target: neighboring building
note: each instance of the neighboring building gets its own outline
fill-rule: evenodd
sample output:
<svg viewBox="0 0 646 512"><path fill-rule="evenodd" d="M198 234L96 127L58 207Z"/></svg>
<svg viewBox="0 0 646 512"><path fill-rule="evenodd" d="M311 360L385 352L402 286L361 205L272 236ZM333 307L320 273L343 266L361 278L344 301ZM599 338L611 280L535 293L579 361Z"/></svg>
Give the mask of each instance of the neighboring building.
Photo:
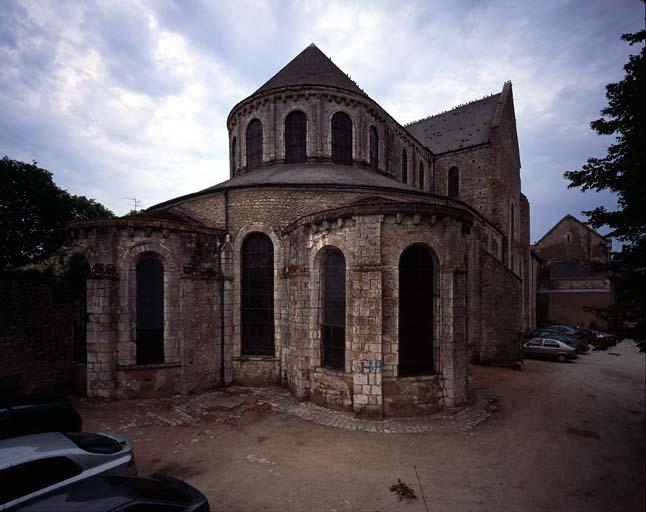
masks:
<svg viewBox="0 0 646 512"><path fill-rule="evenodd" d="M488 362L518 359L518 331L527 327L533 316L529 238L529 202L521 192L519 156L511 82L504 84L502 92L405 126L398 123L312 44L249 97L236 104L228 118L231 180L154 206L139 216L71 225L72 250L86 255L92 270L87 287L87 394L92 396L129 397L192 392L220 384L285 385L299 398L369 416L418 414L461 405L467 401L467 360Z"/></svg>
<svg viewBox="0 0 646 512"><path fill-rule="evenodd" d="M540 260L539 281L537 300L538 323L553 322L565 322L593 328L605 326L604 322L593 313L585 310L586 307L606 307L612 303L612 290L608 273L595 270L591 263L608 263L611 241L599 234L571 215L566 215L534 245L533 250Z"/></svg>

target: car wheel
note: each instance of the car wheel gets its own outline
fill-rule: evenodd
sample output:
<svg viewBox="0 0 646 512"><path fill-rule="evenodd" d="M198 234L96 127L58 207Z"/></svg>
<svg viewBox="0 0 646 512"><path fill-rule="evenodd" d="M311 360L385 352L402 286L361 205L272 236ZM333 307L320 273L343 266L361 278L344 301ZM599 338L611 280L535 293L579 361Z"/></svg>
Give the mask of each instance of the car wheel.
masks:
<svg viewBox="0 0 646 512"><path fill-rule="evenodd" d="M557 361L561 363L565 363L567 361L567 357L565 355L561 354L560 353L557 357Z"/></svg>

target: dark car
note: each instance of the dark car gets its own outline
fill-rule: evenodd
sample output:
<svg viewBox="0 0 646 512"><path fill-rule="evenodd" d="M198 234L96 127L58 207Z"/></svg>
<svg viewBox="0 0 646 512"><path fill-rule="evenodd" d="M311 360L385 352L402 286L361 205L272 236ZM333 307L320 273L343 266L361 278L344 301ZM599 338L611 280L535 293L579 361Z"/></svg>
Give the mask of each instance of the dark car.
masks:
<svg viewBox="0 0 646 512"><path fill-rule="evenodd" d="M0 401L0 439L6 439L14 437L47 432L82 432L82 421L80 415L69 401L59 397L26 396L21 398L9 399Z"/></svg>
<svg viewBox="0 0 646 512"><path fill-rule="evenodd" d="M178 479L167 475L156 474L149 477L132 477L102 476L92 477L49 494L25 504L13 510L24 512L118 512L208 512L210 508L207 498L195 488Z"/></svg>

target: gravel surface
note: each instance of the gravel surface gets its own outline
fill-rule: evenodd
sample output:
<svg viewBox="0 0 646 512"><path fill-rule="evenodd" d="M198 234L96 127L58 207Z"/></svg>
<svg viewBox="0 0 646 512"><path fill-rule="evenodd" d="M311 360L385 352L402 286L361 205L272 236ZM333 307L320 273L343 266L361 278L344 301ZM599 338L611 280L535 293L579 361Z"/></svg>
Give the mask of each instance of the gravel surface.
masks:
<svg viewBox="0 0 646 512"><path fill-rule="evenodd" d="M610 352L586 353L570 364L526 359L524 370L471 366L473 400L467 409L425 418L368 422L297 402L280 389L243 388L168 399L110 402L83 399L77 402L86 430L122 432L133 442L141 475L162 470L184 479L208 495L213 510L348 511L426 511L419 482L430 511L603 511L640 512L644 510L645 418L645 358L628 342L622 342ZM390 489L400 480L415 491L417 498L403 500Z"/></svg>

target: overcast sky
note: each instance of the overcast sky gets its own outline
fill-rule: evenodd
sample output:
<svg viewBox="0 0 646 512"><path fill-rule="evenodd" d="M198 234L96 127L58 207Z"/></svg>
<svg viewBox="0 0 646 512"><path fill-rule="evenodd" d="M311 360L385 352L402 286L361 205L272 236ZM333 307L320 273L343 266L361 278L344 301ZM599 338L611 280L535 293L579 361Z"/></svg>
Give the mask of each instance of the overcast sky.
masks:
<svg viewBox="0 0 646 512"><path fill-rule="evenodd" d="M130 210L128 197L136 197L144 207L212 185L228 178L228 141L225 120L232 106L255 90L312 41L402 124L433 114L501 90L504 81L512 80L522 165L522 186L531 203L533 242L566 213L576 214L600 204L613 205L612 196L567 190L562 171L579 168L589 156L603 156L610 139L597 136L588 126L605 104L605 84L622 79L624 64L632 49L619 39L621 34L643 28L645 10L640 0L452 1L269 2L251 1L68 1L17 2L2 0L0 20L0 155L37 163L53 172L56 183L71 193L93 197L120 215Z"/></svg>

